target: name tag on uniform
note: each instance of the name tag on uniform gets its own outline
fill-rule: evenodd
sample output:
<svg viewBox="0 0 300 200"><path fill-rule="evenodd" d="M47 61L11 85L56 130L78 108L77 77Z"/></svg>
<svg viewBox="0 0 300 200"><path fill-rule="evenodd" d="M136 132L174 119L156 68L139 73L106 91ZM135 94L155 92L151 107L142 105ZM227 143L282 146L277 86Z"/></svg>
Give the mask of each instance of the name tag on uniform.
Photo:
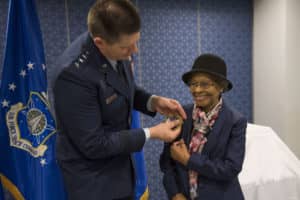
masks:
<svg viewBox="0 0 300 200"><path fill-rule="evenodd" d="M105 102L106 100L106 104L111 104L118 96L115 92L113 95L107 98L106 98Z"/></svg>

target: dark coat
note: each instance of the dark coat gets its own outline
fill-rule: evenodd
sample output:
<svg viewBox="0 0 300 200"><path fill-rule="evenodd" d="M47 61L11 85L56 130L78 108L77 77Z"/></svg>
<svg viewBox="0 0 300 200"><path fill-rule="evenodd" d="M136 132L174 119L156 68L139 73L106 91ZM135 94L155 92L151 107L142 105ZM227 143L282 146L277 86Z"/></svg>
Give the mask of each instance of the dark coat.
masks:
<svg viewBox="0 0 300 200"><path fill-rule="evenodd" d="M133 108L149 115L155 115L147 111L146 105L150 95L136 85L128 62L123 62L126 79L126 84L119 76L106 59L95 46L90 36L86 33L73 43L65 52L61 60L61 66L65 67L59 74L55 82L53 91L58 130L56 156L62 171L69 198L72 200L109 200L128 196L133 194L134 188L134 171L131 158L131 153L141 150L145 142L145 135L143 129L138 129L130 130L131 114Z"/></svg>
<svg viewBox="0 0 300 200"><path fill-rule="evenodd" d="M186 167L170 158L170 144L166 143L162 155L161 153L160 163L161 169L164 174L163 179L163 183L169 199L177 193L182 193L187 197L189 197L189 193L188 170L192 169L199 173L198 180L198 197L202 200L242 200L244 199L238 179L238 175L242 168L245 152L245 136L247 123L246 119L237 112L228 107L228 106L224 100L218 117L212 129L208 134L206 143L201 154L193 153L190 158ZM188 117L183 125L180 137L184 139L185 143L188 148L191 138L191 134L193 127L193 122L192 115L193 105L189 105L184 107Z"/></svg>

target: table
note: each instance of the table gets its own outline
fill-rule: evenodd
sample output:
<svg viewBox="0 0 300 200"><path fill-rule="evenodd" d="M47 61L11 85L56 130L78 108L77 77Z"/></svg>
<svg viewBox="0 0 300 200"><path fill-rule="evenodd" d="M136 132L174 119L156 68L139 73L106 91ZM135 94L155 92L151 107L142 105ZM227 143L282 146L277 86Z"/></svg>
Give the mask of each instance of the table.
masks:
<svg viewBox="0 0 300 200"><path fill-rule="evenodd" d="M270 127L248 124L246 138L246 154L242 172L239 174L239 178L246 200L300 200L300 161L291 151L287 146Z"/></svg>

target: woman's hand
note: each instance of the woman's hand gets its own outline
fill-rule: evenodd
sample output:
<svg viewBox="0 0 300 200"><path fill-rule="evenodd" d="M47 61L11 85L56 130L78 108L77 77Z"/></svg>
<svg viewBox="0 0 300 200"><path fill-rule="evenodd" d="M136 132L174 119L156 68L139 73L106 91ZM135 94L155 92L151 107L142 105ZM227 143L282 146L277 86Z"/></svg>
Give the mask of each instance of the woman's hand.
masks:
<svg viewBox="0 0 300 200"><path fill-rule="evenodd" d="M186 144L185 144L183 139L176 141L171 145L170 151L172 159L173 159L184 165L188 165L187 164L190 158L190 153L188 151Z"/></svg>

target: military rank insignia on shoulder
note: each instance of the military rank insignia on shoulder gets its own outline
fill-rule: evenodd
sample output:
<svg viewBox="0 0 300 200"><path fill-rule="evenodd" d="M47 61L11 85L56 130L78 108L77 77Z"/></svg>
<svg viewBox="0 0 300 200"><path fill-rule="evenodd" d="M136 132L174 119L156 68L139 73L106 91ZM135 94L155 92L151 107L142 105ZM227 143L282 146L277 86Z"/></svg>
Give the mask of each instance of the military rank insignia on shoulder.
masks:
<svg viewBox="0 0 300 200"><path fill-rule="evenodd" d="M85 63L88 58L89 52L87 51L83 52L82 52L74 62L74 66L79 69L82 65L84 63Z"/></svg>

